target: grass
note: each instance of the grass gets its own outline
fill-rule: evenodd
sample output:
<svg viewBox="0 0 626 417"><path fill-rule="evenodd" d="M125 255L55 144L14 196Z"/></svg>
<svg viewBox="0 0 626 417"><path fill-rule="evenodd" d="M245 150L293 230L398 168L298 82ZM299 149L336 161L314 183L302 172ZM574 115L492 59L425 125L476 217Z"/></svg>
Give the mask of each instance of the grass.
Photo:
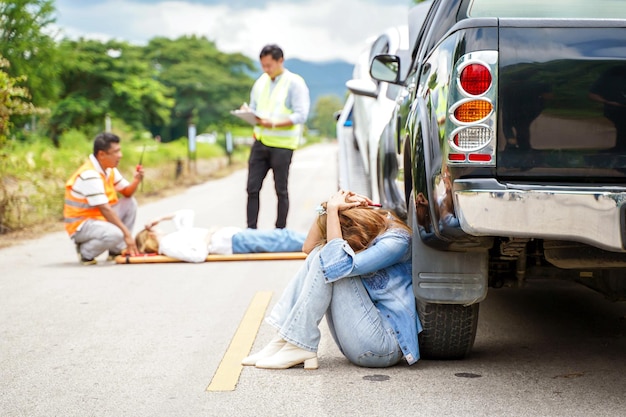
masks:
<svg viewBox="0 0 626 417"><path fill-rule="evenodd" d="M0 235L22 233L27 229L47 229L51 224L62 222L63 197L65 190L65 182L84 161L92 151L92 140L79 132L68 132L61 139L59 148L55 148L48 139L26 142L9 141L0 151ZM125 140L122 136L122 147L123 157L118 168L127 179L131 178L136 166L141 159L146 174L140 193L136 193L139 200L152 198L202 182L235 168L244 166L248 153L248 146L235 147L229 167L225 147L219 141L214 144L198 143L195 154L189 155L187 138L167 143L159 143L151 139Z"/></svg>

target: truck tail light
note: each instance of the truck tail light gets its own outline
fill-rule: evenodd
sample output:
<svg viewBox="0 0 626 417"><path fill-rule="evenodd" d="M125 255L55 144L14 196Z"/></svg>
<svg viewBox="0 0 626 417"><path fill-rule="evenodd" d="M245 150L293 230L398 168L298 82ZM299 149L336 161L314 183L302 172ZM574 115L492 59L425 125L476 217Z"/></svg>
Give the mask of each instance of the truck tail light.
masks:
<svg viewBox="0 0 626 417"><path fill-rule="evenodd" d="M456 148L463 151L468 151L477 150L489 143L493 136L493 131L487 127L470 127L466 128L463 128L454 135L453 142Z"/></svg>
<svg viewBox="0 0 626 417"><path fill-rule="evenodd" d="M497 82L498 52L485 50L472 52L460 57L456 63L452 74L447 106L447 120L445 128L445 135L448 143L447 158L448 162L453 165L471 165L494 166L496 161L497 103Z"/></svg>
<svg viewBox="0 0 626 417"><path fill-rule="evenodd" d="M461 88L469 94L475 96L483 94L491 87L492 79L491 73L485 65L479 64L470 64L465 66L461 72L459 79Z"/></svg>
<svg viewBox="0 0 626 417"><path fill-rule="evenodd" d="M471 123L480 121L489 116L494 106L489 101L483 100L471 100L473 101L466 102L462 104L454 110L454 117L459 121L463 123Z"/></svg>
<svg viewBox="0 0 626 417"><path fill-rule="evenodd" d="M471 162L479 162L486 163L491 162L492 158L491 154L472 153L468 154L462 153L449 153L449 161L456 162L466 162L467 159Z"/></svg>

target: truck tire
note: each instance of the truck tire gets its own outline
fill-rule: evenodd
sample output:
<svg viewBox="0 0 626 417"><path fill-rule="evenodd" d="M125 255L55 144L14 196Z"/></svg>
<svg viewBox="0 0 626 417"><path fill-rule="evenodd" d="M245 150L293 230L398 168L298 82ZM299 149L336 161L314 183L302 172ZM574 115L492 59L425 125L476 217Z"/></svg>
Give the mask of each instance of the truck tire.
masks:
<svg viewBox="0 0 626 417"><path fill-rule="evenodd" d="M419 317L424 329L419 336L420 355L426 359L460 359L466 357L471 351L475 338L477 328L479 308L479 302L468 306L452 304L437 304L416 300Z"/></svg>

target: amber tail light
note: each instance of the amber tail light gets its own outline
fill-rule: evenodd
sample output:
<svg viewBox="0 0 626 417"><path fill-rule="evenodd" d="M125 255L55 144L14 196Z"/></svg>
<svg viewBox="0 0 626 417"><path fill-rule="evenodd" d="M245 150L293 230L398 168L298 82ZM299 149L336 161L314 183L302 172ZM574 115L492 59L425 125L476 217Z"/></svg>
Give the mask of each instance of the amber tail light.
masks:
<svg viewBox="0 0 626 417"><path fill-rule="evenodd" d="M467 123L471 123L476 122L482 120L488 116L491 112L494 106L489 102L485 100L472 100L461 105L454 111L454 115L457 120L461 122Z"/></svg>

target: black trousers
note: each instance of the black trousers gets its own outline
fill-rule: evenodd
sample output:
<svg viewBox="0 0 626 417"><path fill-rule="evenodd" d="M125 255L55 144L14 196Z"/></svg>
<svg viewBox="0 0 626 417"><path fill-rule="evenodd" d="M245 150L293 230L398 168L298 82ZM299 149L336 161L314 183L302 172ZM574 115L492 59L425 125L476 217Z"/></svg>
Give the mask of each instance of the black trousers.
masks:
<svg viewBox="0 0 626 417"><path fill-rule="evenodd" d="M247 228L257 229L258 214L260 206L259 195L264 180L269 170L273 171L275 190L278 198L277 211L276 228L285 228L289 207L288 182L289 170L293 154L293 150L281 148L268 147L256 140L252 147L248 163L248 170L247 191L248 195L247 208Z"/></svg>

